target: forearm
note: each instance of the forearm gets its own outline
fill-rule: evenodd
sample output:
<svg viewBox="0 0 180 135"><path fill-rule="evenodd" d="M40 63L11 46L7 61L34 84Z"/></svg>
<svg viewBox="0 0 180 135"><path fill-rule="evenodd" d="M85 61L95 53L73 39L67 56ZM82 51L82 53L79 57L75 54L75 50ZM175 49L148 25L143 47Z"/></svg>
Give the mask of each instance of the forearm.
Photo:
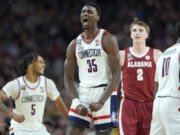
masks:
<svg viewBox="0 0 180 135"><path fill-rule="evenodd" d="M112 78L109 82L107 87L105 89L104 93L100 99L100 102L105 103L105 102L111 95L114 90L117 86L118 83L119 85L119 78L120 74L119 76L116 75L113 77Z"/></svg>
<svg viewBox="0 0 180 135"><path fill-rule="evenodd" d="M67 120L68 114L68 110L61 97L59 96L55 102L56 106L62 117L66 120Z"/></svg>
<svg viewBox="0 0 180 135"><path fill-rule="evenodd" d="M0 99L0 111L6 114L9 114L11 112L11 108L10 110Z"/></svg>
<svg viewBox="0 0 180 135"><path fill-rule="evenodd" d="M68 95L71 101L75 98L78 98L78 93L75 87L74 82L75 81L67 80L69 81L65 81L65 87L68 93Z"/></svg>

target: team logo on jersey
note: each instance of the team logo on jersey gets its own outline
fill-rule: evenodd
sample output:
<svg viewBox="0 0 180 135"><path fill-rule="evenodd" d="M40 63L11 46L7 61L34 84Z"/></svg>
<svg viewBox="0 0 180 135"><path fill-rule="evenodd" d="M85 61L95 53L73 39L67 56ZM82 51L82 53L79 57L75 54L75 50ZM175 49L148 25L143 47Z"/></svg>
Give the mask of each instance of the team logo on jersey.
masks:
<svg viewBox="0 0 180 135"><path fill-rule="evenodd" d="M96 45L97 46L101 45L100 44L100 40L98 38L96 41L95 39Z"/></svg>
<svg viewBox="0 0 180 135"><path fill-rule="evenodd" d="M41 92L42 94L45 90L44 87L40 87Z"/></svg>
<svg viewBox="0 0 180 135"><path fill-rule="evenodd" d="M21 90L26 90L26 89L25 85L22 85L21 88Z"/></svg>
<svg viewBox="0 0 180 135"><path fill-rule="evenodd" d="M78 39L77 41L77 45L81 45L81 39Z"/></svg>
<svg viewBox="0 0 180 135"><path fill-rule="evenodd" d="M132 60L133 58L132 54L130 53L128 53L127 56L128 61Z"/></svg>
<svg viewBox="0 0 180 135"><path fill-rule="evenodd" d="M150 60L150 56L148 55L146 56L145 57L146 60Z"/></svg>

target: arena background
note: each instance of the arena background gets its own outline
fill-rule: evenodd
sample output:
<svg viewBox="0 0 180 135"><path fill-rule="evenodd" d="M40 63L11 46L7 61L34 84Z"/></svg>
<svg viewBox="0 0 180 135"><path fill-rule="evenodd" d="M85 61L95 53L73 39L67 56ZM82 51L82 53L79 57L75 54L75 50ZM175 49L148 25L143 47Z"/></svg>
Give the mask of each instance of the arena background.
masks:
<svg viewBox="0 0 180 135"><path fill-rule="evenodd" d="M14 71L17 62L25 53L32 51L38 51L45 59L47 67L45 73L46 76L54 80L62 96L67 104L69 103L66 97L67 93L64 89L63 80L63 67L67 45L73 39L81 32L82 32L80 20L80 12L83 5L87 0L22 0L0 0L0 85L1 89L6 82L16 78L15 69ZM149 46L157 48L163 51L165 49L174 43L176 38L174 35L174 27L176 22L179 21L180 15L180 0L105 0L90 0L96 3L101 7L101 19L99 25L100 27L108 30L115 35L118 41L120 50L131 46L131 41L129 37L129 26L135 16L138 17L149 24L151 29L150 36L147 43ZM65 123L59 115L53 103L48 100L47 103L45 112L44 121L53 135L65 135ZM0 116L0 131L2 135L7 134L9 123L9 119L1 113ZM92 128L84 133L84 135L93 135L93 128Z"/></svg>

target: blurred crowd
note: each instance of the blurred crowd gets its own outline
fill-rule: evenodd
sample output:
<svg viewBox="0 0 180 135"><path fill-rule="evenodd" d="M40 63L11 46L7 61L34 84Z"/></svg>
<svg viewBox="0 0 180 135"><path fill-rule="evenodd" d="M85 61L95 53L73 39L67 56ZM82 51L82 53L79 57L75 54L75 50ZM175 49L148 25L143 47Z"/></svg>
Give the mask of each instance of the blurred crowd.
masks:
<svg viewBox="0 0 180 135"><path fill-rule="evenodd" d="M28 52L33 51L37 51L44 57L47 67L45 73L46 76L54 80L63 98L68 105L69 103L65 89L64 91L63 78L63 67L67 46L72 39L76 38L82 30L80 20L80 13L82 7L87 0L78 0L80 1L70 0L67 1L63 0L26 0L5 0L7 1L0 0L0 19L1 17L0 26L0 87L2 88L5 83L15 78L16 77L15 68L18 60ZM174 26L180 17L180 0L174 0L169 1L165 0L137 0L139 1L131 0L90 0L101 6L101 19L99 23L99 26L110 31L111 33L115 35L118 41L120 50L131 46L131 40L129 37L129 26L135 16L148 23L151 29L150 37L147 43L149 46L157 48L163 51L167 47L175 42L174 30ZM44 122L52 134L57 135L64 135L65 133L66 124L64 121L59 115L53 103L48 100L46 109ZM5 116L1 115L0 120L0 134L8 130L9 124L9 119ZM86 134L93 135L94 131L86 131Z"/></svg>

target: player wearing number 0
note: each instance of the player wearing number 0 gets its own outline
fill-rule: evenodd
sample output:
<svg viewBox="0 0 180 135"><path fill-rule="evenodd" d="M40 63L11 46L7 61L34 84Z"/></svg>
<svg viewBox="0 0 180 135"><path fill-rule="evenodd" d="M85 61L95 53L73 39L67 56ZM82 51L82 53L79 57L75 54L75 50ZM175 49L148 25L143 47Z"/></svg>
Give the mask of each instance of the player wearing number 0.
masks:
<svg viewBox="0 0 180 135"><path fill-rule="evenodd" d="M0 111L2 111L9 115L10 118L12 118L11 123L9 134L12 135L50 135L46 130L44 125L42 124L46 99L48 97L55 102L56 105L59 111L65 120L66 118L67 120L68 111L64 104L58 91L54 83L51 79L46 78L43 74L44 74L45 64L43 59L39 54L35 53L30 53L26 55L25 55L21 62L19 64L17 68L17 71L20 76L12 81L8 82L2 89L0 92ZM12 109L8 109L1 101L6 100L9 96L15 100L15 107L12 112Z"/></svg>
<svg viewBox="0 0 180 135"><path fill-rule="evenodd" d="M88 3L83 6L81 13L81 21L84 32L80 34L77 38L70 43L67 50L67 54L64 66L65 72L64 78L65 86L71 96L72 102L70 109L67 126L67 135L82 135L83 130L89 127L90 123L93 122L95 126L96 132L97 135L110 135L112 124L110 100L110 96L114 90L116 85L119 81L120 75L120 70L118 66L119 62L119 56L117 40L107 31L103 29L99 29L97 26L97 22L100 20L100 16L99 7L92 3ZM75 87L74 82L74 73L76 65L77 65L79 72L79 79L80 81L78 91Z"/></svg>
<svg viewBox="0 0 180 135"><path fill-rule="evenodd" d="M122 69L122 96L119 113L119 131L120 135L149 135L151 119L152 119L153 96L155 85L155 81L154 81L156 65L158 59L161 54L161 50L154 49L146 46L146 41L148 37L150 31L149 27L145 22L141 21L134 17L134 22L130 26L130 33L133 43L132 47L128 48L124 50L120 51L120 66Z"/></svg>
<svg viewBox="0 0 180 135"><path fill-rule="evenodd" d="M179 124L180 126L180 23L176 25L177 36L177 41L175 45L165 50L164 52L159 59L157 64L156 75L155 74L156 87L155 92L156 94L154 102L153 111L153 116L151 124L151 130L150 135L180 135Z"/></svg>

